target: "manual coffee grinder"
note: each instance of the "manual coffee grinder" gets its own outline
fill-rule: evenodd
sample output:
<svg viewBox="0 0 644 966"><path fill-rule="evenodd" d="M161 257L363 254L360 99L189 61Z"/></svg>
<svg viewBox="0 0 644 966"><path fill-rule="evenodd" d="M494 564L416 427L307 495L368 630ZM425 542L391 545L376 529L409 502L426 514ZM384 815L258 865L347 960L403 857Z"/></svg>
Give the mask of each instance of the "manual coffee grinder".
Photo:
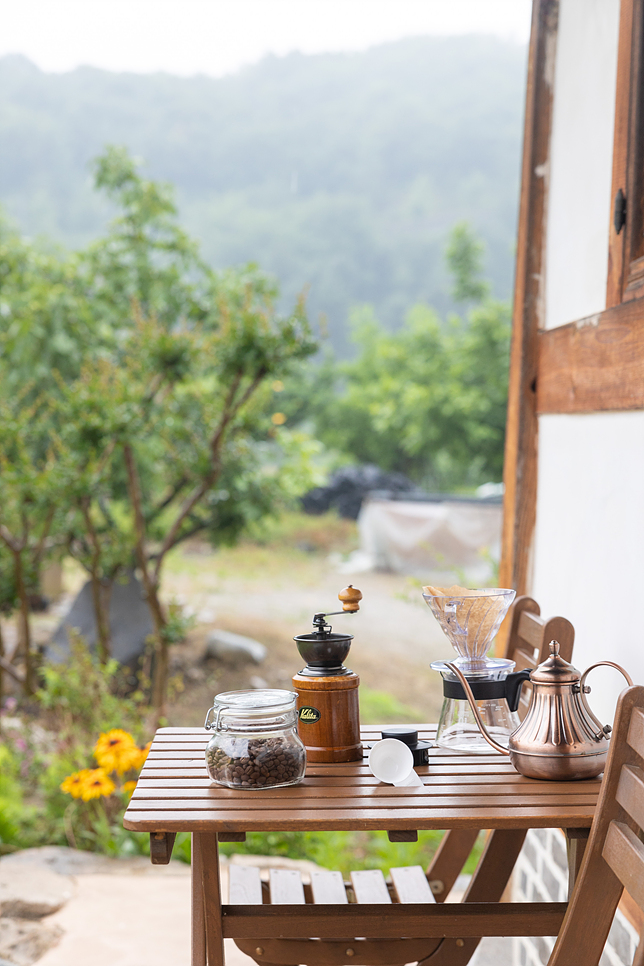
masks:
<svg viewBox="0 0 644 966"><path fill-rule="evenodd" d="M353 635L334 633L326 617L358 612L362 593L350 585L337 595L343 606L341 611L313 615L313 633L299 635L294 638L301 656L307 663L301 671L293 676L292 681L298 696L298 733L306 748L307 761L316 763L356 761L362 759L362 746L360 740L359 705L358 695L359 675L342 664L349 652Z"/></svg>

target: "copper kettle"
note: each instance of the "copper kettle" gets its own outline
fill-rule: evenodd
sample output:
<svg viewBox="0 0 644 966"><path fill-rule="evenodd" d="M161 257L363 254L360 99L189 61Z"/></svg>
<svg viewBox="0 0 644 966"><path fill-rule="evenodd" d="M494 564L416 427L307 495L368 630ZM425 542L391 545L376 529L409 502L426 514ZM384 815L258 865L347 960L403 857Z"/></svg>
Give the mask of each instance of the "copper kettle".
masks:
<svg viewBox="0 0 644 966"><path fill-rule="evenodd" d="M507 755L518 772L529 778L566 781L595 777L604 770L611 727L600 723L589 708L585 695L591 691L585 682L590 671L599 666L610 666L620 671L630 686L633 682L627 672L617 664L607 661L599 662L591 666L582 674L559 655L560 644L553 640L550 644L550 656L529 674L533 689L527 713L519 727L510 735L507 749L489 735L483 722L467 679L455 663L446 664L457 675L466 693L478 726L488 743L502 754Z"/></svg>

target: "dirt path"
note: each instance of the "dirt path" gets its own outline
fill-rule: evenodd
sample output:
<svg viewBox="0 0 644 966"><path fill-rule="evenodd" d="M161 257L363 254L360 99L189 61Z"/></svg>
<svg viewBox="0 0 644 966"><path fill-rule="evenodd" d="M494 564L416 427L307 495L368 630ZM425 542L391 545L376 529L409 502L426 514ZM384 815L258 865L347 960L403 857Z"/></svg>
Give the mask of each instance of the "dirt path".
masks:
<svg viewBox="0 0 644 966"><path fill-rule="evenodd" d="M200 721L196 721L195 702L202 704L217 690L249 686L250 678L263 680L270 687L291 687L290 676L300 669L302 663L292 639L294 635L309 632L314 612L339 608L337 593L349 582L364 592L360 612L354 616L340 616L332 619L336 630L345 629L355 636L348 664L360 674L363 687L388 693L409 710L409 720L436 720L440 707L440 679L429 667L432 660L451 655L451 648L423 601L418 583L400 575L379 573L347 574L334 556L275 548L246 546L218 553L188 552L175 556L168 567L164 587L166 597L175 597L196 616L197 625L191 633L188 647L175 649L175 659L191 686L176 701L171 718L184 723L201 723L206 705L199 708ZM216 626L250 636L266 645L269 657L261 666L248 666L239 670L206 666L199 681L199 663L208 633Z"/></svg>

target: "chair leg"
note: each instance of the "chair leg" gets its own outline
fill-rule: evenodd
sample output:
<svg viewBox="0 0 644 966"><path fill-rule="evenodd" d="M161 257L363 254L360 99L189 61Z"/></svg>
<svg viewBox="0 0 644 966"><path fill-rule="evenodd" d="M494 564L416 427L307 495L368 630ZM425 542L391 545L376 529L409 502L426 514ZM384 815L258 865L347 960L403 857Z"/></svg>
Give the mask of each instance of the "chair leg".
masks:
<svg viewBox="0 0 644 966"><path fill-rule="evenodd" d="M576 888L570 901L566 915L549 961L549 966L578 966L582 963L586 966L597 966L603 950L623 889L622 884L597 849L594 853L585 857L584 875L598 886L594 890Z"/></svg>
<svg viewBox="0 0 644 966"><path fill-rule="evenodd" d="M526 830L496 830L490 833L483 853L467 890L463 898L463 902L499 902L509 881L526 836ZM463 939L444 939L439 948L430 956L421 962L427 966L466 966L481 941L478 937Z"/></svg>
<svg viewBox="0 0 644 966"><path fill-rule="evenodd" d="M479 834L479 830L461 829L453 829L446 832L436 853L426 873L428 880L434 883L440 883L441 889L435 892L436 901L441 902L445 901L473 848Z"/></svg>

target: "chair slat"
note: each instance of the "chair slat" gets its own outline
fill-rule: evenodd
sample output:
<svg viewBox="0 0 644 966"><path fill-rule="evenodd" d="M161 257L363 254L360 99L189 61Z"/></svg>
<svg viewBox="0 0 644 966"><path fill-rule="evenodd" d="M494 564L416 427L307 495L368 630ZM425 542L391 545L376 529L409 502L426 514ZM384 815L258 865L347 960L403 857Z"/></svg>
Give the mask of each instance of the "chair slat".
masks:
<svg viewBox="0 0 644 966"><path fill-rule="evenodd" d="M644 845L630 828L622 823L614 821L610 824L602 852L602 856L608 864L640 908L644 908Z"/></svg>
<svg viewBox="0 0 644 966"><path fill-rule="evenodd" d="M390 873L399 903L432 903L436 901L422 867L418 866L391 868Z"/></svg>
<svg viewBox="0 0 644 966"><path fill-rule="evenodd" d="M311 886L314 902L316 904L337 904L348 903L347 897L342 875L339 871L322 870L312 872L311 877Z"/></svg>
<svg viewBox="0 0 644 966"><path fill-rule="evenodd" d="M644 771L636 766L630 765L624 765L621 771L616 794L616 799L632 819L637 823L640 828L644 828Z"/></svg>
<svg viewBox="0 0 644 966"><path fill-rule="evenodd" d="M260 870L256 867L248 867L231 864L228 868L229 880L229 904L234 905L248 905L263 904Z"/></svg>
<svg viewBox="0 0 644 966"><path fill-rule="evenodd" d="M520 639L528 644L535 649L540 649L542 640L544 620L538 615L525 611L521 615L519 623L518 635Z"/></svg>
<svg viewBox="0 0 644 966"><path fill-rule="evenodd" d="M644 711L636 707L633 712L630 724L627 741L630 746L638 755L644 759Z"/></svg>
<svg viewBox="0 0 644 966"><path fill-rule="evenodd" d="M532 649L528 650L522 647L518 647L514 651L512 659L515 661L515 670L522 670L526 669L533 670L536 666L536 660L534 651Z"/></svg>
<svg viewBox="0 0 644 966"><path fill-rule="evenodd" d="M294 870L274 869L270 869L269 876L271 904L305 904L305 899L303 885L299 871Z"/></svg>
<svg viewBox="0 0 644 966"><path fill-rule="evenodd" d="M351 880L355 895L358 903L391 903L391 899L381 870L361 870L351 872Z"/></svg>

